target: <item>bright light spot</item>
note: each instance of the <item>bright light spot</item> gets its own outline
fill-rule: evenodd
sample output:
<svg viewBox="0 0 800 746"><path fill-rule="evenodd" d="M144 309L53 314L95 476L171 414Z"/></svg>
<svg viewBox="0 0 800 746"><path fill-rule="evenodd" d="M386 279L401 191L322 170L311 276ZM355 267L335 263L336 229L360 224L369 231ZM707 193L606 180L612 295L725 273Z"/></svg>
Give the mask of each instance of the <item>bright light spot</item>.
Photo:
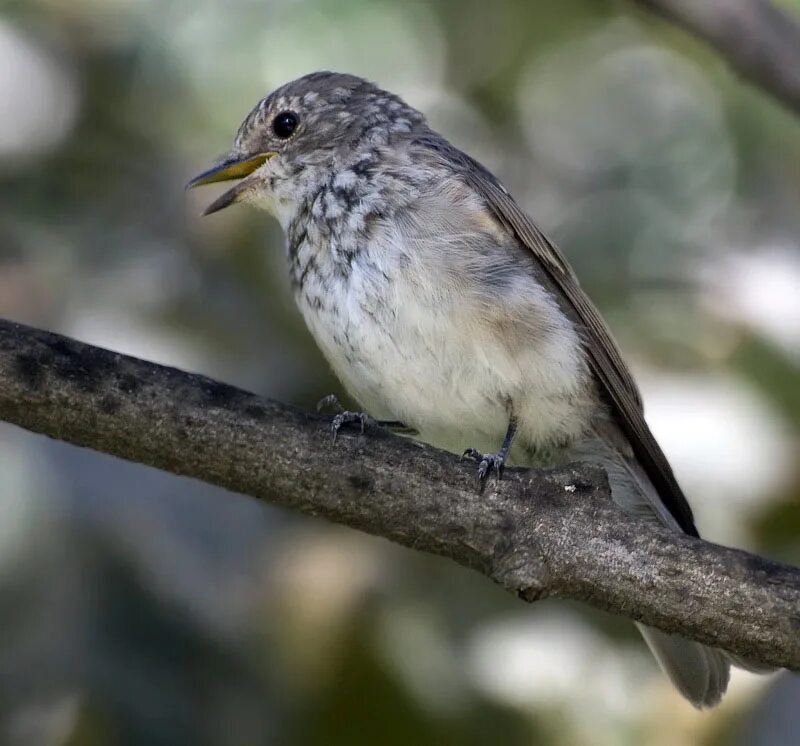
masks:
<svg viewBox="0 0 800 746"><path fill-rule="evenodd" d="M473 638L468 663L475 684L488 695L502 702L528 710L544 706L575 709L577 722L593 722L640 712L642 703L636 700L646 695L642 680L646 675L641 665L644 656L630 656L610 644L607 639L577 617L562 609L559 613L526 615L493 623L478 630ZM658 670L652 667L652 678Z"/></svg>
<svg viewBox="0 0 800 746"><path fill-rule="evenodd" d="M711 287L709 305L713 311L728 320L745 324L772 341L800 363L800 254L797 246L768 248L754 253L733 254L721 258L717 257L704 268L708 283Z"/></svg>
<svg viewBox="0 0 800 746"><path fill-rule="evenodd" d="M748 509L755 508L786 479L792 466L791 440L779 420L764 401L748 386L731 377L715 376L642 376L641 380L646 406L647 419L671 463L692 505L701 528L708 527L709 539L737 544L747 540L743 533Z"/></svg>
<svg viewBox="0 0 800 746"><path fill-rule="evenodd" d="M74 124L78 107L77 85L69 67L54 59L11 25L0 22L0 158L34 156L53 147L67 135Z"/></svg>

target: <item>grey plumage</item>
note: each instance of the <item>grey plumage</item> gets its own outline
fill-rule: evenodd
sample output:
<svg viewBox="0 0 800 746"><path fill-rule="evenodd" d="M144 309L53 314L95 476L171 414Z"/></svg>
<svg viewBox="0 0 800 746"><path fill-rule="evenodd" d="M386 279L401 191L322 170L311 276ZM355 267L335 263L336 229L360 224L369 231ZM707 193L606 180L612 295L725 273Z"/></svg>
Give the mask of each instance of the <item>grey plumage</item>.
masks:
<svg viewBox="0 0 800 746"><path fill-rule="evenodd" d="M597 462L607 470L614 500L624 509L688 534L697 535L690 509L668 463L645 423L640 394L607 328L562 255L490 172L429 128L423 115L396 97L356 77L332 73L316 73L287 84L259 102L240 127L231 154L194 184L246 176L210 209L241 201L272 211L286 231L290 277L298 305L319 346L348 390L373 416L402 421L419 432L422 439L456 452L473 445L483 452L498 449L511 420L517 425L511 459L522 465L546 464L581 459ZM679 691L697 707L714 706L728 684L729 660L723 652L642 627L644 638ZM276 128L276 116L290 111L297 122L288 135Z"/></svg>

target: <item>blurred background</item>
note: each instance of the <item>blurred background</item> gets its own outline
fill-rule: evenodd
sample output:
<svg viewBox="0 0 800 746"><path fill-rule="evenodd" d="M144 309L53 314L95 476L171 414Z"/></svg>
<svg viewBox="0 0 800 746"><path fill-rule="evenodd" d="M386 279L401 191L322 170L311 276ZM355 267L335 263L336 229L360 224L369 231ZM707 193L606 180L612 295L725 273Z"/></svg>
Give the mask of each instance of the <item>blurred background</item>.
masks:
<svg viewBox="0 0 800 746"><path fill-rule="evenodd" d="M563 248L614 330L643 387L649 420L685 488L704 537L800 564L800 122L764 95L738 82L710 49L626 3L607 0L446 0L428 3L379 0L1 0L0 19L0 316L53 330L105 347L205 374L307 408L328 392L342 393L300 321L288 289L280 231L267 215L240 208L200 219L214 192L184 193L184 183L227 149L241 120L258 99L293 76L325 68L365 75L424 110L435 127L494 171ZM734 671L729 694L718 711L697 713L674 693L629 622L560 601L526 606L466 569L338 527L293 515L209 487L0 425L0 744L46 746L214 744L590 744L780 746L800 741L800 679L785 673L763 679Z"/></svg>

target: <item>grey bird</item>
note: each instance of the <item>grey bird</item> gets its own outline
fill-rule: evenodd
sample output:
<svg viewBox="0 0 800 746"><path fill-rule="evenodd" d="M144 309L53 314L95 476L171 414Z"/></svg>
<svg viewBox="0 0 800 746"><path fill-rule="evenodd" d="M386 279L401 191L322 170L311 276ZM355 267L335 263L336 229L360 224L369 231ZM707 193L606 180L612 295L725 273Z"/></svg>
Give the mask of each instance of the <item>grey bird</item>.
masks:
<svg viewBox="0 0 800 746"><path fill-rule="evenodd" d="M641 395L608 329L560 251L528 217L496 177L429 127L423 115L396 96L356 76L319 71L288 83L259 102L239 127L231 152L189 186L239 179L238 183L208 207L206 215L241 201L266 210L277 218L286 234L289 275L297 304L315 340L346 389L374 418L405 423L428 443L476 458L481 481L493 470L499 477L506 462L529 466L581 461L597 462L608 472L613 498L625 511L697 537L692 512L664 455L645 422ZM728 687L731 655L639 624L640 630L656 659L681 694L698 708L716 705ZM336 419L336 426L359 416L346 414Z"/></svg>

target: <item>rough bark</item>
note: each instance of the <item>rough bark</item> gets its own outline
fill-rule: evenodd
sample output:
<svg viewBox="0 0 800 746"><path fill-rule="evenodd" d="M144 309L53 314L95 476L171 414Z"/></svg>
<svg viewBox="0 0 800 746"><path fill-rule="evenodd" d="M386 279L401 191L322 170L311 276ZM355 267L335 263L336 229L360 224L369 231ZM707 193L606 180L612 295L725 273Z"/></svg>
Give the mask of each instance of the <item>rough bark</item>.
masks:
<svg viewBox="0 0 800 746"><path fill-rule="evenodd" d="M376 429L364 435L343 433L332 446L326 419L246 392L208 378L121 355L40 330L0 320L0 419L57 439L211 483L275 504L376 534L412 548L443 555L480 572L528 602L547 596L570 598L773 665L800 669L800 570L745 553L663 530L623 513L611 502L604 473L593 466L577 464L555 470L508 470L502 483L491 482L483 494L477 493L474 464L460 464L454 455Z"/></svg>
<svg viewBox="0 0 800 746"><path fill-rule="evenodd" d="M715 49L734 71L747 80L769 93L800 115L800 18L779 8L768 0L636 0L638 5L656 13L705 41Z"/></svg>

